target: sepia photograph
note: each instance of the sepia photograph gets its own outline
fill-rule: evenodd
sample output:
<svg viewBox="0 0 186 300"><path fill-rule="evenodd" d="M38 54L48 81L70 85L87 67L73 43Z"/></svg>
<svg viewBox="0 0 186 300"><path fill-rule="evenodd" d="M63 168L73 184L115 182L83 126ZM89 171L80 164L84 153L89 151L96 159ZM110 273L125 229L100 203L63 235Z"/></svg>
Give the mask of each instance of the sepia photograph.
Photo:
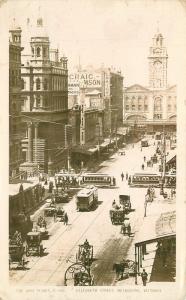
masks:
<svg viewBox="0 0 186 300"><path fill-rule="evenodd" d="M182 91L181 72L186 45L185 34L186 1L140 0L75 0L48 0L42 1L12 0L3 2L1 8L7 7L7 23L5 27L8 35L8 120L9 135L8 156L8 188L7 192L8 210L7 214L8 226L7 264L9 285L11 289L49 287L102 288L105 293L107 287L117 289L121 298L130 296L121 292L130 288L145 292L158 288L153 296L157 300L157 292L164 288L168 290L175 289L178 278L176 254L180 249L177 243L177 218L177 201L184 205L184 192L177 197L178 161L179 147L179 130L181 119L185 117L181 107L185 100L180 96ZM174 297L165 295L163 299L179 299ZM79 299L80 295L74 295L68 299ZM186 270L185 261L181 261L182 269ZM62 295L54 299L64 298L65 289Z"/></svg>

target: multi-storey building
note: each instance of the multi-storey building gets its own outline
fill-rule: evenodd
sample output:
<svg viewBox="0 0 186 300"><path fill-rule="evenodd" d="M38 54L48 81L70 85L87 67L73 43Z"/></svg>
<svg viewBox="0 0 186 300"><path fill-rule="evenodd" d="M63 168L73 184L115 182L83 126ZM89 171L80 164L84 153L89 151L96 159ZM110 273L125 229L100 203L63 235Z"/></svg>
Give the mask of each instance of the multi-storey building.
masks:
<svg viewBox="0 0 186 300"><path fill-rule="evenodd" d="M65 126L68 122L68 79L67 58L65 57L59 58L59 54L57 49L51 49L48 35L45 31L42 20L40 17L37 21L37 29L34 31L35 35L31 37L30 46L31 56L25 55L25 60L21 67L22 87L22 95L23 99L22 112L23 119L25 126L25 139L22 140L22 148L24 155L25 162L21 166L21 170L26 170L33 173L35 169L50 173L60 166L64 167L66 159Z"/></svg>
<svg viewBox="0 0 186 300"><path fill-rule="evenodd" d="M20 165L22 161L21 148L22 128L21 125L21 52L23 49L21 46L21 28L14 27L9 31L10 35L9 40L9 173L10 177L14 177L18 174Z"/></svg>
<svg viewBox="0 0 186 300"><path fill-rule="evenodd" d="M110 68L106 68L102 67L98 69L95 69L91 66L84 69L78 68L73 72L69 74L69 108L71 108L77 104L81 105L80 91L84 88L84 109L98 109L102 115L103 125L101 129L104 135L109 134L114 131L119 124L122 123L123 91L123 77L120 72L116 72L116 71Z"/></svg>
<svg viewBox="0 0 186 300"><path fill-rule="evenodd" d="M153 39L153 44L150 48L150 53L148 58L149 62L149 87L144 87L138 84L135 84L124 89L124 101L123 120L124 124L142 124L147 126L151 130L162 130L165 125L167 130L174 131L176 128L176 85L168 86L167 82L168 60L167 50L164 45L164 41L163 37L161 33L156 33Z"/></svg>

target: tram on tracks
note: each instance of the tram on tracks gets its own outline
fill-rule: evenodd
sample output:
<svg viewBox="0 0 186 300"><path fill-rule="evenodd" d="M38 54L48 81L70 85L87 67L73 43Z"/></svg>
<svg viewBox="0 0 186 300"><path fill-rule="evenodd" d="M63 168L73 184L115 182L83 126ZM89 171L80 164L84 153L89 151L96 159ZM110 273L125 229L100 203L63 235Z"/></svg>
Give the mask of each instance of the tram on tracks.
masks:
<svg viewBox="0 0 186 300"><path fill-rule="evenodd" d="M77 193L76 198L76 202L77 210L80 211L87 210L89 211L93 206L97 206L98 202L98 189L94 186L86 186L88 187L84 188Z"/></svg>
<svg viewBox="0 0 186 300"><path fill-rule="evenodd" d="M112 187L116 185L116 180L114 176L111 176L107 174L99 173L85 173L81 175L81 180L82 184L92 184L99 187Z"/></svg>
<svg viewBox="0 0 186 300"><path fill-rule="evenodd" d="M145 172L141 173L134 173L131 177L131 182L128 184L132 187L146 187L150 185L152 185L155 187L160 187L160 186L162 183L162 175L159 173L148 173ZM165 174L164 179L164 186L168 188L170 187L172 188L176 186L176 175L174 174Z"/></svg>

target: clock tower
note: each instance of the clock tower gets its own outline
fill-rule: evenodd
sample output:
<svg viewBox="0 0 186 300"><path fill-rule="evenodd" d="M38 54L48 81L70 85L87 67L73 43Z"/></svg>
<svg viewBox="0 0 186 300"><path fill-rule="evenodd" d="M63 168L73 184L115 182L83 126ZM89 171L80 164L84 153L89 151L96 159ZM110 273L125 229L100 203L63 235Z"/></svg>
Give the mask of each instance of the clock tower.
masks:
<svg viewBox="0 0 186 300"><path fill-rule="evenodd" d="M161 33L158 33L154 35L153 41L153 45L150 49L150 54L148 58L149 60L149 87L155 89L163 89L167 88L167 67L168 57L166 47L164 47L163 42L163 37Z"/></svg>

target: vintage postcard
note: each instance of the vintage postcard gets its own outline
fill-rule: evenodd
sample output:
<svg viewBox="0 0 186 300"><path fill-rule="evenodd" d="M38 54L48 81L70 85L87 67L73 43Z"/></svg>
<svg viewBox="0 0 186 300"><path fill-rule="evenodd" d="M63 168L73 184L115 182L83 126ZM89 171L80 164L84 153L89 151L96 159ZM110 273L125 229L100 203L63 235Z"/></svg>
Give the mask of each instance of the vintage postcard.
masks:
<svg viewBox="0 0 186 300"><path fill-rule="evenodd" d="M1 60L1 85L2 107L0 116L2 173L0 179L2 189L1 210L1 250L0 299L57 299L85 299L89 298L126 299L154 299L171 300L186 299L186 208L186 151L185 147L186 85L186 1L172 0L42 0L10 0L0 2L0 34L2 47Z"/></svg>

